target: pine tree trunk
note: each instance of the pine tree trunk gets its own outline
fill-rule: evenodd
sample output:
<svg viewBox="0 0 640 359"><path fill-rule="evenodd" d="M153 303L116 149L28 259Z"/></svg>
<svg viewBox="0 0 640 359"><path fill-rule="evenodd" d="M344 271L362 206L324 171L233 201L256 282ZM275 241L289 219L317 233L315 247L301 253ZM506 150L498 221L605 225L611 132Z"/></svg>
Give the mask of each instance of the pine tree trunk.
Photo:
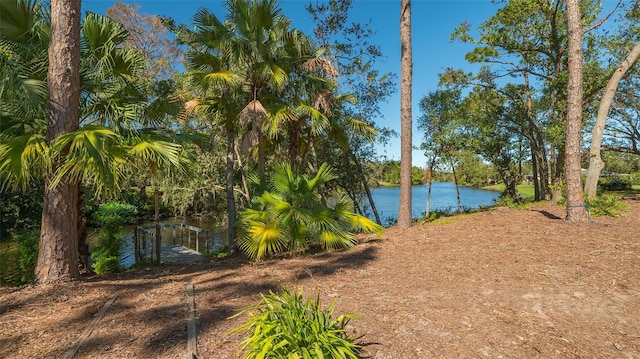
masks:
<svg viewBox="0 0 640 359"><path fill-rule="evenodd" d="M569 75L567 91L567 109L565 157L565 176L567 187L567 221L584 222L588 220L587 214L584 204L584 196L581 181L581 163L580 145L582 121L582 96L583 86L582 63L583 59L581 18L579 6L579 0L567 0L566 4L567 12L568 36L568 67Z"/></svg>
<svg viewBox="0 0 640 359"><path fill-rule="evenodd" d="M401 0L401 15L400 26L401 48L401 65L402 69L401 80L401 166L400 193L400 201L398 215L398 227L403 228L410 228L412 220L412 55L411 32L411 0Z"/></svg>
<svg viewBox="0 0 640 359"><path fill-rule="evenodd" d="M51 33L48 57L49 57L48 82L49 89L47 142L51 143L60 136L78 129L79 121L79 105L80 83L79 78L80 56L80 0L51 0ZM46 182L45 187L38 261L36 265L35 278L36 283L45 284L55 284L79 278L78 263L78 231L79 227L78 202L79 184L70 182L67 178L63 178L55 188L50 188L50 177ZM54 162L52 168L56 169L60 164Z"/></svg>

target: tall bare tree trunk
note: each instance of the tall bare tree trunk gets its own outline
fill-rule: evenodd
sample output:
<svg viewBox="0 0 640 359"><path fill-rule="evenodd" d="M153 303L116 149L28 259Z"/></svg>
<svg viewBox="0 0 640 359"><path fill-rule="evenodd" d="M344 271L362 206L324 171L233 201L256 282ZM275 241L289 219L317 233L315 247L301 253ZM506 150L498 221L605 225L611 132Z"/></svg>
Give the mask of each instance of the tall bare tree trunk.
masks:
<svg viewBox="0 0 640 359"><path fill-rule="evenodd" d="M401 65L402 69L401 80L401 165L400 192L400 200L398 216L398 226L401 228L410 228L412 220L412 55L411 32L411 0L401 0L400 36L401 38Z"/></svg>
<svg viewBox="0 0 640 359"><path fill-rule="evenodd" d="M162 238L162 234L160 224L160 212L159 189L159 182L154 187L154 205L155 209L154 211L155 233L155 250L156 262L159 263L161 262L161 254ZM155 180L158 182L158 179Z"/></svg>
<svg viewBox="0 0 640 359"><path fill-rule="evenodd" d="M232 253L236 251L235 230L236 208L234 194L234 152L235 134L232 128L228 128L227 131L227 145L226 168L226 186L227 208L228 215L227 238L229 248Z"/></svg>
<svg viewBox="0 0 640 359"><path fill-rule="evenodd" d="M586 222L588 218L584 202L584 195L581 182L581 164L580 145L582 121L582 98L583 84L582 63L583 59L581 18L579 6L579 0L566 0L568 35L568 67L567 108L565 159L565 177L567 185L567 221Z"/></svg>
<svg viewBox="0 0 640 359"><path fill-rule="evenodd" d="M605 165L601 157L601 146L603 133L610 107L618 87L619 83L629 69L636 61L640 55L640 43L637 43L624 61L622 61L608 82L603 95L600 101L596 119L592 132L592 137L590 150L588 175L585 184L585 192L587 197L596 197L597 186L600 174Z"/></svg>
<svg viewBox="0 0 640 359"><path fill-rule="evenodd" d="M457 213L463 213L463 209L461 201L461 197L460 193L459 184L456 172L454 163L450 162L451 167L453 176L454 178L454 182L456 190L457 198L457 204L458 206Z"/></svg>
<svg viewBox="0 0 640 359"><path fill-rule="evenodd" d="M51 143L61 135L77 130L79 125L79 105L80 83L79 77L80 57L80 0L51 0L51 33L49 51L48 85L49 89L47 142ZM79 227L78 202L79 184L70 182L68 178L63 178L56 187L51 188L49 177L45 185L39 253L35 273L35 282L41 284L56 284L79 278L78 261L78 231ZM60 165L59 160L54 160L53 171Z"/></svg>

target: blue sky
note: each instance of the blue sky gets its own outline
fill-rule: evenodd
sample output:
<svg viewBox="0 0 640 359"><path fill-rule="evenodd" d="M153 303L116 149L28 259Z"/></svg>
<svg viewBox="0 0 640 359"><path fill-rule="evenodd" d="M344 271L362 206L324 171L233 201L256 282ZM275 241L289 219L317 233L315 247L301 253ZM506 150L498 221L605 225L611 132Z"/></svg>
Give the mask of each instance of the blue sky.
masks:
<svg viewBox="0 0 640 359"><path fill-rule="evenodd" d="M501 7L488 0L412 0L413 72L413 116L414 120L413 139L414 146L419 146L422 141L422 134L417 130L416 119L421 115L418 105L421 98L437 88L438 76L446 67L461 68L471 71L471 67L464 59L464 54L473 48L469 45L450 42L450 35L456 26L465 21L469 21L475 27L493 15ZM373 119L377 124L400 132L399 78L400 74L400 45L399 34L400 0L355 0L350 16L350 21L359 22L371 21L371 27L377 32L372 42L379 44L385 57L378 65L381 72L395 72L398 76L397 92L387 103L382 104L383 118ZM139 0L123 2L140 4L142 13L162 15L172 17L179 23L191 24L191 18L198 8L205 7L224 18L225 14L224 1L166 0ZM284 14L293 21L293 25L309 35L313 26L311 18L304 8L311 0L281 0L280 5ZM82 10L104 14L108 8L113 6L114 1L96 0L82 0ZM378 153L390 159L400 160L400 149L399 138L393 138L386 147L378 147ZM413 150L412 161L414 166L426 167L426 158L421 150Z"/></svg>

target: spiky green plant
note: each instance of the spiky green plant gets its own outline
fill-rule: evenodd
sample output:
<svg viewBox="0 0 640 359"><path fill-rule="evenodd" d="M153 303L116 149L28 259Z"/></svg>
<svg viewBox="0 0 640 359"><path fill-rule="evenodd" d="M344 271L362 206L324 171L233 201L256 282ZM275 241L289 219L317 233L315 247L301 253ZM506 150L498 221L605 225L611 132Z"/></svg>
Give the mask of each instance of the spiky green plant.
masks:
<svg viewBox="0 0 640 359"><path fill-rule="evenodd" d="M244 359L265 358L309 359L324 358L348 358L357 359L361 346L353 343L353 338L347 336L345 328L349 321L356 316L352 314L342 315L335 319L332 318L335 307L335 301L326 311L321 308L319 296L314 299L303 299L302 291L294 292L283 288L281 295L271 292L267 295L261 294L261 300L258 304L242 309L235 317L245 314L250 315L250 319L230 333L244 332L250 335L244 342L240 352L246 351Z"/></svg>
<svg viewBox="0 0 640 359"><path fill-rule="evenodd" d="M604 216L618 217L622 213L626 211L627 207L624 203L620 201L618 196L615 194L606 194L586 199L589 206L589 211L590 215L595 217Z"/></svg>
<svg viewBox="0 0 640 359"><path fill-rule="evenodd" d="M253 207L241 211L240 218L246 234L238 241L239 248L252 259L258 259L287 250L293 252L306 249L311 243L319 243L324 249L346 249L355 245L354 231L381 234L384 228L366 217L353 213L345 197L338 197L331 206L324 204L318 190L321 185L336 178L329 166L324 163L313 177L298 174L287 163L276 167L272 183L262 195L255 197Z"/></svg>

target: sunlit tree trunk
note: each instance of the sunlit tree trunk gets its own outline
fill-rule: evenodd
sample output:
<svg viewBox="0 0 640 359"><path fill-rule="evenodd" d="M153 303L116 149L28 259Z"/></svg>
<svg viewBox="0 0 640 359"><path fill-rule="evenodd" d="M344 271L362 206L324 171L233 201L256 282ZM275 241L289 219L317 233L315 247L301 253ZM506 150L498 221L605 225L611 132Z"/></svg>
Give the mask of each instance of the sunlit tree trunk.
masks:
<svg viewBox="0 0 640 359"><path fill-rule="evenodd" d="M398 216L398 226L401 228L410 228L412 220L412 61L411 26L411 0L401 0L401 13L400 26L401 48L401 65L402 69L401 80L401 159L400 200Z"/></svg>
<svg viewBox="0 0 640 359"><path fill-rule="evenodd" d="M601 157L601 151L602 137L610 107L618 87L619 83L626 73L636 61L640 55L640 43L637 43L624 61L622 61L608 82L600 102L595 123L592 132L592 137L590 149L588 174L585 185L585 192L588 197L596 197L597 186L600 174L605 165Z"/></svg>
<svg viewBox="0 0 640 359"><path fill-rule="evenodd" d="M582 96L583 86L582 63L583 59L581 18L579 6L579 0L566 0L568 32L568 63L567 112L565 159L565 177L567 185L567 220L579 222L587 221L588 217L584 204L584 196L581 181L581 163L580 146L582 119Z"/></svg>
<svg viewBox="0 0 640 359"><path fill-rule="evenodd" d="M79 105L80 83L79 75L80 59L80 0L51 0L51 33L49 51L48 85L49 89L47 142L51 143L61 135L77 130L79 125ZM48 178L45 186L39 252L35 274L35 283L52 284L73 280L79 277L78 264L78 232L79 226L78 203L79 184L70 182L67 178L63 178L57 186L51 189ZM53 166L54 171L60 164L56 159Z"/></svg>

